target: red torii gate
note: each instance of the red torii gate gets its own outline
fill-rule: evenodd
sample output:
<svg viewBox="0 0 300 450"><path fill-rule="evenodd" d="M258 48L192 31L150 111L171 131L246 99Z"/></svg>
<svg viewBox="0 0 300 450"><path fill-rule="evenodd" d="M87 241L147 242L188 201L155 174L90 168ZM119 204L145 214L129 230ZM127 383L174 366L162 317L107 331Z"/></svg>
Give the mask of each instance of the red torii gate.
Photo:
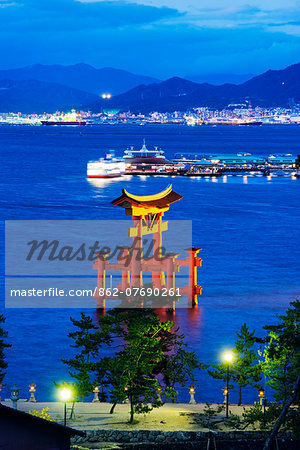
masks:
<svg viewBox="0 0 300 450"><path fill-rule="evenodd" d="M115 299L113 295L108 295L105 283L106 271L122 271L122 277L121 282L117 287L120 292L125 293L127 288L141 288L143 284L142 272L151 272L153 289L167 289L167 292L175 288L175 273L180 271L180 267L187 266L189 271L189 281L188 285L176 289L181 295L186 295L193 306L197 304L197 295L201 295L201 288L197 283L197 267L201 266L202 261L197 255L200 249L195 247L186 249L188 256L183 259L177 259L179 254L175 253L161 254L162 242L162 232L168 230L168 222L162 220L164 212L168 211L171 204L181 199L181 195L172 190L172 185L156 195L138 196L131 194L123 188L121 196L111 202L115 206L122 206L125 210L126 215L131 216L134 222L132 227L128 229L129 236L133 238L132 246L119 247L118 262L111 262L107 260L111 252L101 252L97 254L97 259L92 266L98 272L96 300L98 308L105 308L105 299ZM152 234L153 257L143 259L143 236ZM127 302L137 300L136 296L127 296ZM174 298L170 298L174 305Z"/></svg>

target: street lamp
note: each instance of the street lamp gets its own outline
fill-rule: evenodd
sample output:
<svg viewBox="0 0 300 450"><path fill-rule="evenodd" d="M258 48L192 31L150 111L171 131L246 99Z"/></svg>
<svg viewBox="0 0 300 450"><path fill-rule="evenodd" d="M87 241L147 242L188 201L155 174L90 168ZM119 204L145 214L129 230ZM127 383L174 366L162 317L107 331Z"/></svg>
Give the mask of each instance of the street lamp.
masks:
<svg viewBox="0 0 300 450"><path fill-rule="evenodd" d="M64 426L66 426L66 403L71 400L72 396L72 392L71 389L65 386L64 386L60 389L59 393L59 397L60 399L64 404Z"/></svg>
<svg viewBox="0 0 300 450"><path fill-rule="evenodd" d="M223 356L223 358L227 366L226 381L226 418L230 417L229 416L229 366L233 359L233 354L230 352L225 352ZM225 391L224 392L225 394Z"/></svg>

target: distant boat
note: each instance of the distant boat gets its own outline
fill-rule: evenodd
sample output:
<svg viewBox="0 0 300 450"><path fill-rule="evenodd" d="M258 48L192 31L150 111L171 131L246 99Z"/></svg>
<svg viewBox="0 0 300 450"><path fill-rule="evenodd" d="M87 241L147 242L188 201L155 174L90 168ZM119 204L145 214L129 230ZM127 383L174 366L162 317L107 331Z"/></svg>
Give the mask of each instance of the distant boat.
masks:
<svg viewBox="0 0 300 450"><path fill-rule="evenodd" d="M54 121L42 120L41 123L42 125L51 126L72 126L82 126L86 125L87 122L85 121L64 121Z"/></svg>
<svg viewBox="0 0 300 450"><path fill-rule="evenodd" d="M125 151L123 157L124 161L128 164L137 164L150 165L148 164L155 165L164 165L170 163L164 155L164 152L156 147L152 150L147 149L144 139L143 147L139 150L134 150L132 146L130 149Z"/></svg>
<svg viewBox="0 0 300 450"><path fill-rule="evenodd" d="M96 161L89 161L87 165L87 178L113 178L120 177L124 174L125 170L125 166L124 161L114 157L113 153L105 155L105 158L102 158Z"/></svg>
<svg viewBox="0 0 300 450"><path fill-rule="evenodd" d="M244 121L238 122L238 125L244 126L248 126L257 125L259 126L263 124L263 122L261 121L251 120L248 120Z"/></svg>

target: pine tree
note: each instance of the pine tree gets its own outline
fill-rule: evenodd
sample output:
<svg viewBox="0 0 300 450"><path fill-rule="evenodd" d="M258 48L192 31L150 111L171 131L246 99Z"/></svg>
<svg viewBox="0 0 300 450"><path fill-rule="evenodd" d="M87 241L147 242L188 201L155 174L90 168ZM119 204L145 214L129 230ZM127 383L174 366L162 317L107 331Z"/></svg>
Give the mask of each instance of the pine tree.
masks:
<svg viewBox="0 0 300 450"><path fill-rule="evenodd" d="M207 366L209 375L216 379L223 380L225 383L227 376L227 370L229 370L229 378L238 385L239 396L238 403L240 406L242 402L242 388L249 386L259 388L258 382L261 380L261 369L258 360L258 356L253 347L256 342L261 341L255 337L255 330L250 332L248 326L244 323L239 332L236 333L237 337L234 348L232 349L233 359L229 366L224 363ZM228 388L233 389L232 385Z"/></svg>
<svg viewBox="0 0 300 450"><path fill-rule="evenodd" d="M7 335L8 337L8 332L3 329L1 325L2 324L4 324L6 319L5 318L1 313L0 315L0 384L3 384L3 381L6 373L5 370L8 366L7 362L6 361L5 349L6 349L12 346L11 345L6 342Z"/></svg>
<svg viewBox="0 0 300 450"><path fill-rule="evenodd" d="M97 369L97 361L96 359L99 355L99 349L103 340L102 336L98 329L94 324L92 318L81 312L81 320L76 320L71 317L70 319L76 330L69 333L68 337L74 340L74 344L70 346L78 350L78 352L73 358L67 359L62 359L62 362L68 366L69 373L75 380L76 391L82 402L84 396L88 396L92 392L94 383L95 376L94 374Z"/></svg>
<svg viewBox="0 0 300 450"><path fill-rule="evenodd" d="M279 324L265 326L264 329L268 331L268 335L266 339L267 344L263 353L262 369L267 378L267 383L271 386L274 391L274 396L277 401L284 402L290 397L295 382L300 371L300 301L298 300L291 303L285 314L278 316L279 320Z"/></svg>
<svg viewBox="0 0 300 450"><path fill-rule="evenodd" d="M194 354L185 350L183 342L184 336L179 334L179 329L174 327L173 321L161 322L155 311L149 309L129 311L110 310L106 316L100 318L99 323L103 333L107 333L106 337L112 339L115 343L119 343L120 349L115 355L104 360L102 366L108 368L108 377L111 387L111 396L114 403L111 412L118 401L122 401L128 398L130 405L130 423L134 422L134 413L146 413L163 404L158 398L158 389L162 389L163 385L158 382L164 378L166 391L170 392L169 386L174 387L177 382L183 386L192 374L193 370L196 366L196 358ZM177 372L171 373L176 361L179 367Z"/></svg>
<svg viewBox="0 0 300 450"><path fill-rule="evenodd" d="M242 399L242 388L249 386L259 389L260 385L258 384L262 377L261 370L258 360L258 355L253 347L257 340L255 336L255 330L250 332L248 327L245 322L238 333L236 333L238 338L235 343L235 346L233 350L234 358L232 380L238 384L239 396L238 405L241 405Z"/></svg>
<svg viewBox="0 0 300 450"><path fill-rule="evenodd" d="M151 309L135 310L122 310L114 309L108 311L106 315L99 318L99 327L95 326L91 318L82 313L80 320L70 319L77 330L67 335L75 341L72 346L78 350L75 356L67 360L61 360L68 366L70 375L76 380L76 389L81 397L90 393L93 385L109 386L112 404L111 414L118 402L128 399L130 404L130 422L134 422L134 414L150 412L154 408L163 404L158 395L158 389L164 389L167 396L174 399L176 383L183 386L190 380L194 380L193 371L198 365L197 359L194 353L186 350L183 337L171 321L161 322L157 314ZM102 344L111 350L109 356L101 356L100 351Z"/></svg>
<svg viewBox="0 0 300 450"><path fill-rule="evenodd" d="M166 392L166 397L171 399L173 403L174 403L179 391L176 390L177 385L183 387L184 387L189 383L195 384L196 383L194 371L201 368L201 366L194 351L187 351L187 345L180 340L176 345L172 353L165 355L162 372L164 385Z"/></svg>
<svg viewBox="0 0 300 450"><path fill-rule="evenodd" d="M99 322L102 331L114 340L122 340L121 349L113 356L104 360L109 373L108 377L111 387L110 393L114 402L113 408L118 401L123 401L128 398L130 405L130 423L134 423L134 413L144 413L149 412L154 408L162 405L157 396L157 391L159 384L157 379L165 354L171 350L177 334L171 331L174 326L173 322L160 322L158 317L153 310L141 310L121 312L117 310L110 310L106 316L100 318Z"/></svg>

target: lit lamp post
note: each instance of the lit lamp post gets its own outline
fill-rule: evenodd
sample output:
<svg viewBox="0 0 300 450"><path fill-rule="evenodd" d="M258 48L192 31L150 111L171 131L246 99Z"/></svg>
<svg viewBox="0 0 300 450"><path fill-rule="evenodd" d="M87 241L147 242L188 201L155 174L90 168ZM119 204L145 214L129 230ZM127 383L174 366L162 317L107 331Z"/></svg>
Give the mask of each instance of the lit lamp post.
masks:
<svg viewBox="0 0 300 450"><path fill-rule="evenodd" d="M94 398L92 402L100 402L99 397L99 386L95 386L94 390L93 388Z"/></svg>
<svg viewBox="0 0 300 450"><path fill-rule="evenodd" d="M17 409L17 401L18 401L20 397L19 396L19 387L18 389L15 383L14 386L10 389L11 391L11 399L13 404L13 408L16 409Z"/></svg>
<svg viewBox="0 0 300 450"><path fill-rule="evenodd" d="M67 410L66 407L66 403L71 400L72 396L72 392L71 389L65 386L64 386L60 389L59 393L59 397L60 399L64 404L64 426L66 426L66 414Z"/></svg>
<svg viewBox="0 0 300 450"><path fill-rule="evenodd" d="M189 390L190 398L189 404L195 404L197 403L194 397L195 393L195 388L193 384L192 383Z"/></svg>
<svg viewBox="0 0 300 450"><path fill-rule="evenodd" d="M226 418L230 417L229 416L229 366L232 361L233 357L233 354L230 352L226 352L223 356L223 358L227 366L226 377L226 390L224 390L224 397L226 391Z"/></svg>
<svg viewBox="0 0 300 450"><path fill-rule="evenodd" d="M30 386L29 384L29 391L30 395L29 402L35 402L33 403L37 402L36 397L35 399L36 385L32 382Z"/></svg>

